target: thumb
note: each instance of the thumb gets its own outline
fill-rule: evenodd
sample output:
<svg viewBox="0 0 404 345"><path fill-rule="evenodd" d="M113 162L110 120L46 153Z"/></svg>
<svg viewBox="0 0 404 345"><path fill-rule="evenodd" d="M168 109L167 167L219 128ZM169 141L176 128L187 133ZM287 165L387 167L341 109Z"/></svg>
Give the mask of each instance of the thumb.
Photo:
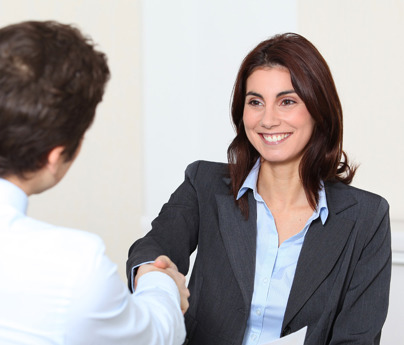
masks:
<svg viewBox="0 0 404 345"><path fill-rule="evenodd" d="M162 256L157 257L154 262L154 266L161 269L172 268L177 269L176 265L166 256L164 255L160 255Z"/></svg>

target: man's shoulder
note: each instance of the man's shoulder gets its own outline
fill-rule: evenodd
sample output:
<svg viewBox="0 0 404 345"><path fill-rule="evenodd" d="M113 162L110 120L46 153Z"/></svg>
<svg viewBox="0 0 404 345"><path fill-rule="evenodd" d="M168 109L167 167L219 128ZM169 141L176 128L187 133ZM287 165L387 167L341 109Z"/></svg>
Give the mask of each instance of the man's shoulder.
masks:
<svg viewBox="0 0 404 345"><path fill-rule="evenodd" d="M96 258L105 253L105 245L101 237L94 233L89 232L77 229L60 226L55 225L29 217L23 217L13 224L13 229L16 236L22 236L28 242L35 243L36 251L43 251L55 260L69 261L70 263L77 262L78 267L84 262L88 263L93 262Z"/></svg>

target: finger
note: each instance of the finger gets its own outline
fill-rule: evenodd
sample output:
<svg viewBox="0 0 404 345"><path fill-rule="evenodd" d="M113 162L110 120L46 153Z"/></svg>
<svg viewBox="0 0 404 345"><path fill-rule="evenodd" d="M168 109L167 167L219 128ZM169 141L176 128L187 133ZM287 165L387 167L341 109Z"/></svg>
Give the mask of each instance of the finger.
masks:
<svg viewBox="0 0 404 345"><path fill-rule="evenodd" d="M182 313L185 314L189 307L189 303L188 299L190 295L189 289L185 287L182 289L181 290L181 301L180 305Z"/></svg>
<svg viewBox="0 0 404 345"><path fill-rule="evenodd" d="M186 299L182 299L181 302L181 310L183 314L185 314L189 307L189 304L188 299L184 298Z"/></svg>

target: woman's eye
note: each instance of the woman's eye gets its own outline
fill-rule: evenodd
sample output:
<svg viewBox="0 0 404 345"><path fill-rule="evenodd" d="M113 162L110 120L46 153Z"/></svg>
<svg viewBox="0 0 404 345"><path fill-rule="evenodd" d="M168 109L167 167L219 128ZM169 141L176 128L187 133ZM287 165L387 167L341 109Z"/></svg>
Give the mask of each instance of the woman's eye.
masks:
<svg viewBox="0 0 404 345"><path fill-rule="evenodd" d="M251 100L247 103L250 105L254 106L258 106L262 104L260 101L256 100L252 99L254 100Z"/></svg>
<svg viewBox="0 0 404 345"><path fill-rule="evenodd" d="M287 105L285 106L291 105L297 103L293 100L289 99L286 99L282 100L281 104L283 105Z"/></svg>

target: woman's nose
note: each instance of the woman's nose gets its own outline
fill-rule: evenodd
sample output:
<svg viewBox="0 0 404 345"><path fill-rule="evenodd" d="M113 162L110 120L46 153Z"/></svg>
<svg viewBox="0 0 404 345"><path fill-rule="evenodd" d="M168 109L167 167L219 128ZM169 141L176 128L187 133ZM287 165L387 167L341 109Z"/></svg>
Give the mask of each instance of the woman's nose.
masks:
<svg viewBox="0 0 404 345"><path fill-rule="evenodd" d="M271 128L280 124L280 119L279 114L277 114L276 110L275 110L271 108L266 108L264 112L263 113L261 120L261 126L265 128Z"/></svg>

